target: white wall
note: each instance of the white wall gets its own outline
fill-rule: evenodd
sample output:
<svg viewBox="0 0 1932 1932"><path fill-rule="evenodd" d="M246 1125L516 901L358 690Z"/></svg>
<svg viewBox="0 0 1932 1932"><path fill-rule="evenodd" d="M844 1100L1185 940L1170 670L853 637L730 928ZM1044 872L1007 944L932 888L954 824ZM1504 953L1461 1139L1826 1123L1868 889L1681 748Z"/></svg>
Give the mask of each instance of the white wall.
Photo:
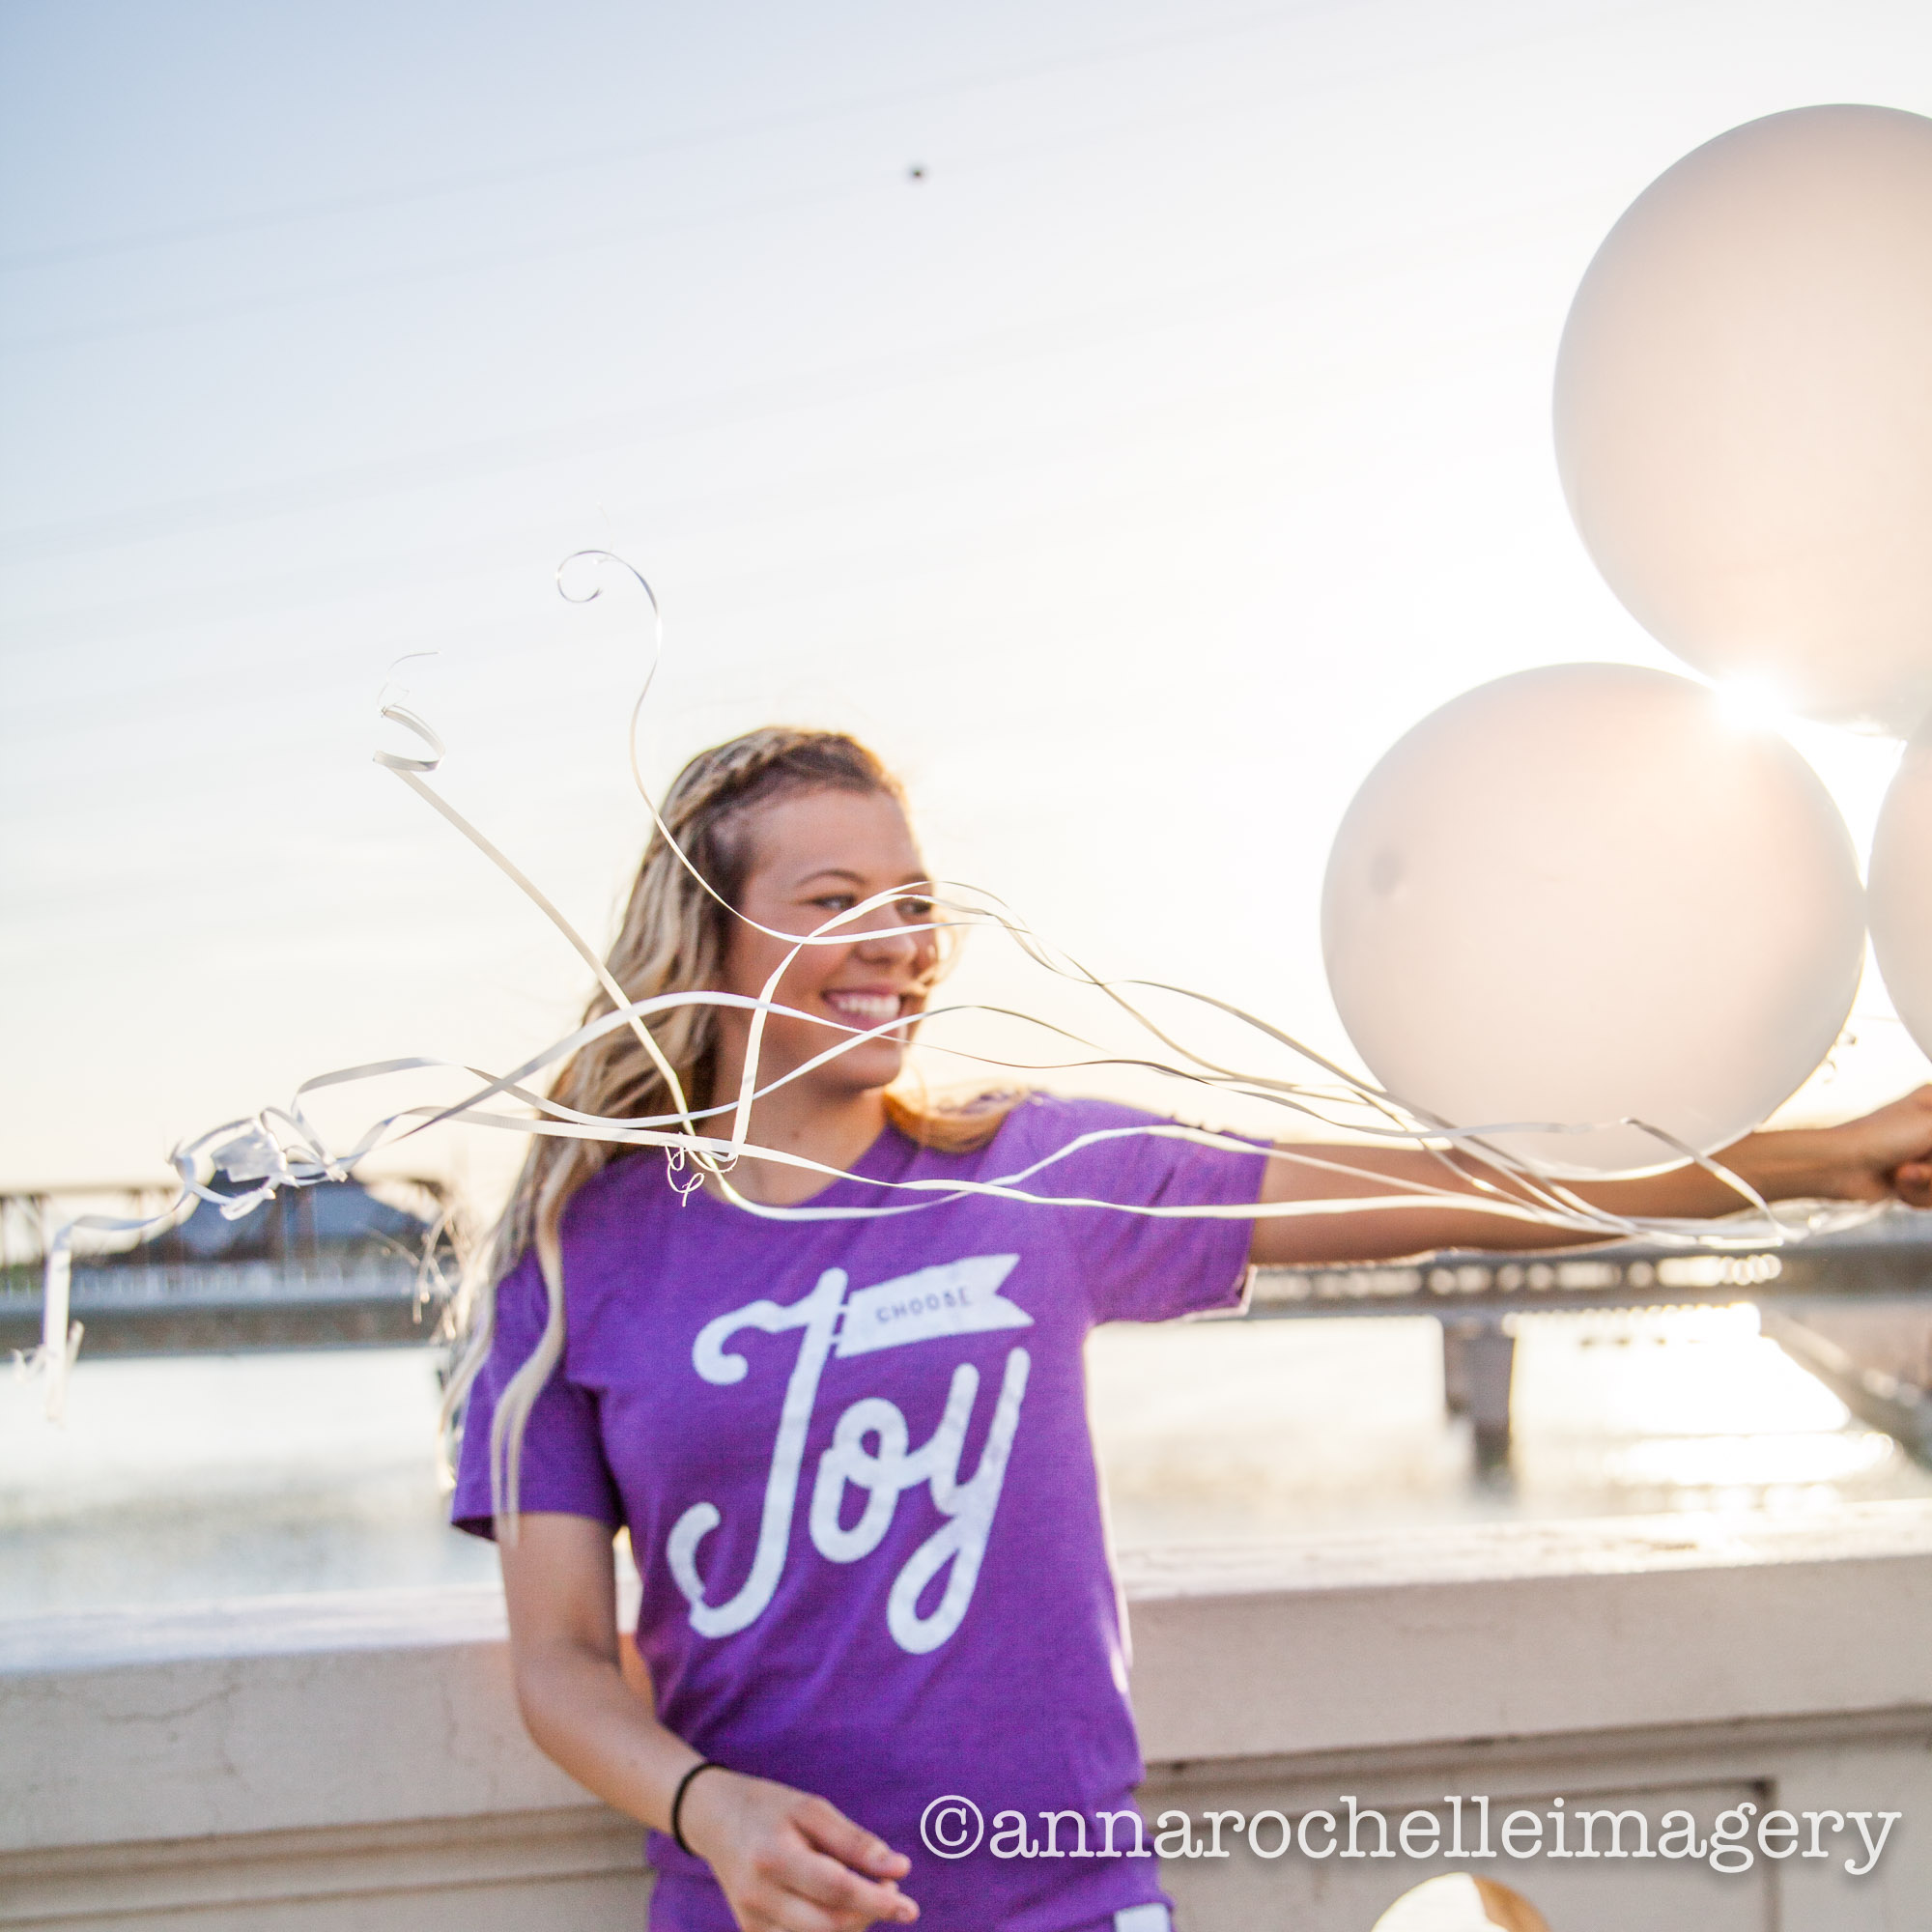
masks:
<svg viewBox="0 0 1932 1932"><path fill-rule="evenodd" d="M1679 1517L1324 1539L1242 1551L1170 1551L1128 1561L1150 1812L1334 1808L1344 1793L1395 1813L1486 1793L1503 1806L1690 1808L1704 1826L1728 1804L1904 1813L1868 1876L1842 1870L1860 1841L1724 1876L1696 1861L1261 1859L1240 1842L1229 1858L1169 1863L1186 1932L1366 1932L1388 1902L1434 1871L1463 1867L1504 1880L1535 1901L1555 1931L1890 1932L1920 1923L1932 1879L1932 1655L1922 1638L1932 1602L1932 1504L1871 1504L1817 1520ZM637 1828L585 1800L525 1741L512 1702L497 1591L475 1588L308 1599L0 1625L0 1926L209 1926L221 1932L637 1926L644 1895Z"/></svg>

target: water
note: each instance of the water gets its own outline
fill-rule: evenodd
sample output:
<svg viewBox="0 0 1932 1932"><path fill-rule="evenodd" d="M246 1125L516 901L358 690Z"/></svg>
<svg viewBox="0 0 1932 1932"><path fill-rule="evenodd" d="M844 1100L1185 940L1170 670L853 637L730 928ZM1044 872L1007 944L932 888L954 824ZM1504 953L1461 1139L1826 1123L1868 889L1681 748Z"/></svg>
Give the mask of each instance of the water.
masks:
<svg viewBox="0 0 1932 1932"><path fill-rule="evenodd" d="M1741 1307L1520 1317L1512 1410L1514 1440L1509 1471L1489 1477L1476 1469L1467 1424L1444 1414L1439 1330L1430 1319L1284 1321L1101 1330L1090 1353L1092 1404L1120 1545L1252 1541L1334 1527L1401 1526L1501 1518L1585 1518L1677 1511L1829 1512L1851 1502L1932 1495L1932 1476L1887 1436L1856 1423L1839 1400L1759 1334L1755 1309Z"/></svg>
<svg viewBox="0 0 1932 1932"><path fill-rule="evenodd" d="M1519 1334L1513 1467L1504 1481L1476 1472L1465 1425L1443 1414L1438 1330L1427 1320L1208 1322L1100 1331L1090 1346L1091 1403L1120 1546L1263 1540L1335 1526L1405 1525L1503 1517L1591 1517L1681 1509L1827 1513L1852 1501L1932 1494L1932 1474L1847 1415L1840 1403L1757 1333L1753 1310L1523 1317ZM496 1574L493 1549L445 1527L435 1439L438 1392L432 1352L410 1350L79 1363L64 1430L41 1420L37 1386L0 1377L0 1617L302 1591L476 1580Z"/></svg>
<svg viewBox="0 0 1932 1932"><path fill-rule="evenodd" d="M71 1378L67 1425L53 1428L41 1417L39 1385L0 1378L0 1616L303 1591L474 1580L495 1575L494 1550L445 1525L435 1437L439 1397L433 1351L419 1349L79 1362Z"/></svg>

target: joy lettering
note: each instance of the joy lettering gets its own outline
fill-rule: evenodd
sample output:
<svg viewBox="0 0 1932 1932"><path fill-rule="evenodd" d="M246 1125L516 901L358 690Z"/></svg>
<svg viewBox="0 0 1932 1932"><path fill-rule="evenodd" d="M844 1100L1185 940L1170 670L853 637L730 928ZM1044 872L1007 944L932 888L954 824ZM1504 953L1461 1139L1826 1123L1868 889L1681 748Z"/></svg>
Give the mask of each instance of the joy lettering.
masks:
<svg viewBox="0 0 1932 1932"><path fill-rule="evenodd" d="M751 1572L735 1594L722 1603L708 1604L696 1561L699 1545L724 1517L712 1502L696 1502L674 1523L667 1543L668 1561L699 1634L720 1637L747 1628L769 1606L782 1574L816 1393L828 1356L868 1352L938 1336L1032 1325L1030 1317L996 1292L1017 1256L971 1257L846 1296L846 1271L828 1268L810 1293L786 1307L761 1299L706 1323L694 1344L693 1364L708 1382L728 1386L746 1378L750 1365L724 1345L743 1329L804 1332L782 1403ZM972 1477L961 1480L960 1462L979 1389L980 1371L969 1363L955 1367L940 1421L927 1440L914 1447L903 1411L881 1396L860 1398L839 1416L817 1468L807 1515L812 1546L830 1562L853 1563L874 1551L888 1532L901 1493L924 1484L944 1521L907 1559L888 1594L888 1626L896 1644L912 1654L929 1653L954 1633L970 1605L1004 1480L1031 1366L1029 1352L1019 1346L1009 1352L984 1448ZM951 1566L939 1602L923 1616L917 1607L927 1587ZM848 1487L865 1497L855 1522L842 1522ZM883 1329L876 1318L890 1310L898 1319Z"/></svg>

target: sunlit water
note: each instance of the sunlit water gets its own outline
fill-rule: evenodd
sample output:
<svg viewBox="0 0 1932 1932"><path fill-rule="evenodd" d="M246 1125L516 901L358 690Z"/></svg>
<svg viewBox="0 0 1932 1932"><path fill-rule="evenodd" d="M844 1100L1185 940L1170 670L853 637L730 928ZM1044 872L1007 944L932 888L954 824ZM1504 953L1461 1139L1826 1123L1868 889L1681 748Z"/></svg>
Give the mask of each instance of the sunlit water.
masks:
<svg viewBox="0 0 1932 1932"><path fill-rule="evenodd" d="M49 1426L39 1413L39 1387L9 1377L0 1381L0 1616L242 1595L463 1580L494 1576L494 1552L445 1525L436 1452L437 1377L431 1350L406 1350L79 1362L72 1377L66 1426Z"/></svg>
<svg viewBox="0 0 1932 1932"><path fill-rule="evenodd" d="M1439 1329L1429 1319L1227 1322L1102 1331L1092 1348L1092 1404L1121 1545L1244 1540L1332 1526L1451 1522L1496 1517L1580 1518L1682 1510L1830 1511L1847 1502L1932 1494L1932 1477L1890 1439L1855 1422L1837 1398L1760 1335L1754 1308L1519 1317L1510 1468L1491 1477L1476 1471L1467 1424L1444 1414Z"/></svg>
<svg viewBox="0 0 1932 1932"><path fill-rule="evenodd" d="M1101 1331L1091 1346L1092 1406L1120 1546L1261 1539L1334 1526L1464 1521L1481 1516L1585 1517L1679 1509L1827 1513L1848 1501L1932 1494L1932 1479L1889 1440L1852 1422L1837 1400L1758 1334L1754 1311L1716 1309L1645 1316L1524 1317L1519 1336L1513 1466L1504 1480L1476 1473L1465 1424L1444 1416L1438 1329L1428 1320L1210 1322ZM40 1418L37 1387L0 1377L0 1616L308 1590L423 1584L493 1576L493 1551L444 1526L435 1444L436 1361L426 1350L80 1362L64 1429Z"/></svg>

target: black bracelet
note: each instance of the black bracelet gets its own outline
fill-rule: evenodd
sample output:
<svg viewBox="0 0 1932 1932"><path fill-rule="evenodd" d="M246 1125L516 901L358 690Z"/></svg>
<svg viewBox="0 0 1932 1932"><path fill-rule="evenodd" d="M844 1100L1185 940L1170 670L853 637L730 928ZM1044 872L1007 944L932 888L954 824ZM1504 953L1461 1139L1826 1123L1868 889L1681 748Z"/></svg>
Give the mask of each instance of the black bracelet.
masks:
<svg viewBox="0 0 1932 1932"><path fill-rule="evenodd" d="M705 1771L725 1768L711 1760L701 1759L686 1771L677 1785L670 1809L669 1830L674 1842L680 1850L691 1856L697 1856L686 1840L681 1828L681 1809L689 1788L695 1779Z"/></svg>

